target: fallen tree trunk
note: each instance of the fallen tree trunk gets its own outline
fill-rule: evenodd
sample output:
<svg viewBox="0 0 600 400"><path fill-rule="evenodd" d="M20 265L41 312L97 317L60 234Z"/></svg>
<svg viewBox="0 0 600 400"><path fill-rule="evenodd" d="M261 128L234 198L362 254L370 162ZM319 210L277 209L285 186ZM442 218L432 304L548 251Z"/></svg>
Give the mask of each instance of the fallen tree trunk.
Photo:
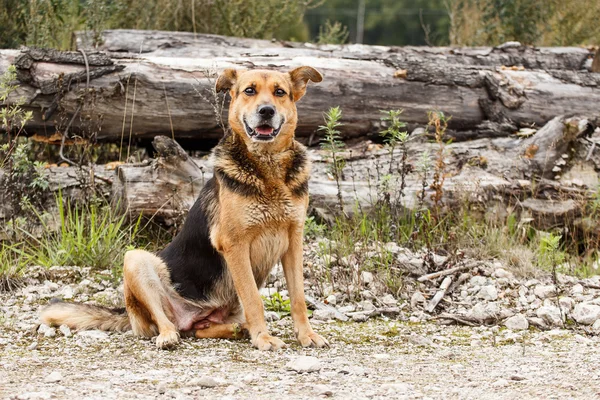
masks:
<svg viewBox="0 0 600 400"><path fill-rule="evenodd" d="M546 229L579 221L585 203L591 199L599 185L600 151L595 149L592 143L600 140L599 120L593 120L582 117L557 117L527 138L486 138L444 145L445 179L441 204L448 209L456 209L459 205L474 204L485 212L497 213L500 218L512 209L532 218L535 226ZM111 191L114 202L135 217L141 214L162 220L170 224L180 221L196 199L204 183L213 176L211 158L195 159L188 156L175 141L166 137L157 137L153 142L159 156L150 162L95 167L96 186L107 192ZM383 191L392 191L392 199L400 182L392 180L389 189L381 187L390 166L396 171L401 155L398 151L391 157L389 152L377 145L365 145L340 153L347 161L340 187L347 213L354 213L356 205L364 210L376 205ZM312 212L323 216L340 212L337 194L337 185L330 175L330 157L324 150L310 150L313 168L309 185ZM431 204L434 191L430 186L433 171L429 170L424 188L422 174L414 172L407 174L401 204L409 210L421 207L418 198L425 189L424 203ZM81 181L81 173L74 167L52 167L47 170L51 188L56 191L60 187L72 196L81 195L77 189ZM415 172L424 152L434 155L441 145L430 142L424 134L413 138L408 142L406 168Z"/></svg>
<svg viewBox="0 0 600 400"><path fill-rule="evenodd" d="M512 44L491 48L427 48L354 45L317 45L223 37L212 35L195 35L191 33L117 30L103 32L102 53L91 47L85 34L77 35L78 52L27 50L23 53L13 50L0 50L0 73L11 63L17 64L21 86L11 98L24 100L24 108L34 111L34 117L27 127L28 133L50 134L55 130L64 131L69 120L72 133L85 128L87 102L93 102L88 112L103 122L96 136L102 140L129 142L130 138L149 139L161 133L196 146L211 147L223 134L215 116L215 105L221 104L212 91L216 72L226 67L287 69L303 64L311 65L321 70L325 77L324 82L312 86L298 105L300 123L296 134L305 142L316 143L323 112L331 106L340 105L344 113L342 132L345 138L376 136L381 129L381 109L405 109L402 118L411 129L427 124L427 110L440 110L450 117L450 134L458 139L509 136L522 127L541 126L556 116L566 113L597 114L600 101L600 74L590 73L592 52L579 48L534 48Z"/></svg>

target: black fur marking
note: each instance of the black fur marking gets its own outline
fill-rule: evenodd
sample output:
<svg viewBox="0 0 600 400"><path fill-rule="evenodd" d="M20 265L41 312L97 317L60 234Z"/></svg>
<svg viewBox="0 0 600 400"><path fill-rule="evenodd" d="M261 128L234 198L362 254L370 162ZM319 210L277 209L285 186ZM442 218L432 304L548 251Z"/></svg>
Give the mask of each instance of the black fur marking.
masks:
<svg viewBox="0 0 600 400"><path fill-rule="evenodd" d="M219 168L215 168L215 174L218 178L221 183L229 190L235 193L239 194L243 196L255 196L261 194L259 188L247 183L239 181L232 177L226 174L223 170Z"/></svg>
<svg viewBox="0 0 600 400"><path fill-rule="evenodd" d="M218 188L216 180L212 178L207 182L189 213L181 231L167 247L159 253L159 257L164 261L170 272L171 280L179 294L186 298L196 300L207 300L209 295L215 284L223 274L225 264L223 258L212 245L210 238L210 218L207 206L218 198Z"/></svg>
<svg viewBox="0 0 600 400"><path fill-rule="evenodd" d="M298 174L302 172L306 164L306 156L305 152L301 151L295 151L294 154L291 165L286 174L285 183L287 184L291 182Z"/></svg>
<svg viewBox="0 0 600 400"><path fill-rule="evenodd" d="M297 197L302 197L308 194L308 188L309 190L308 184L308 180L305 180L305 181L296 186L291 189L293 195Z"/></svg>

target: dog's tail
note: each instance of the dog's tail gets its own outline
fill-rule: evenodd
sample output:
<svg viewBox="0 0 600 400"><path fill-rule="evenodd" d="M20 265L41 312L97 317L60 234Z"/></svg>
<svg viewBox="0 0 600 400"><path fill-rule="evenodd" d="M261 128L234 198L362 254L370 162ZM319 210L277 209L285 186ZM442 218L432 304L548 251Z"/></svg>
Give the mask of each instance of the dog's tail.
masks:
<svg viewBox="0 0 600 400"><path fill-rule="evenodd" d="M125 308L113 309L101 306L77 303L69 303L53 300L50 305L43 310L41 314L41 319L43 323L52 326L58 326L65 324L71 328L80 330L97 329L107 331L126 331L132 328Z"/></svg>

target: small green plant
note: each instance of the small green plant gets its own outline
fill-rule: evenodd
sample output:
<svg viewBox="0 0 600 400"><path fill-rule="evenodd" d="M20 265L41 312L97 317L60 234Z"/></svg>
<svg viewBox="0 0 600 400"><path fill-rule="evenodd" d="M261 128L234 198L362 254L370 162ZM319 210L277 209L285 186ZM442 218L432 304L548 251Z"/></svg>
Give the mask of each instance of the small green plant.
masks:
<svg viewBox="0 0 600 400"><path fill-rule="evenodd" d="M331 158L331 163L329 169L336 183L338 201L342 214L346 216L341 186L341 182L343 179L343 171L346 164L345 160L340 154L340 152L345 146L341 139L340 132L338 128L343 125L339 122L342 116L342 112L339 106L330 108L328 112L325 115L325 125L318 128L326 133L321 143L321 147L329 153Z"/></svg>
<svg viewBox="0 0 600 400"><path fill-rule="evenodd" d="M324 25L319 27L319 34L317 38L317 44L343 44L347 42L349 35L348 28L341 23L337 21L332 23L330 20L327 20Z"/></svg>
<svg viewBox="0 0 600 400"><path fill-rule="evenodd" d="M10 245L4 242L0 243L0 292L10 291L20 286L24 269L29 263L30 257L27 253L23 251L23 243L17 243Z"/></svg>
<svg viewBox="0 0 600 400"><path fill-rule="evenodd" d="M290 315L291 311L290 299L284 300L279 292L274 292L271 296L267 297L268 296L262 296L263 300L266 310L276 312L281 316Z"/></svg>
<svg viewBox="0 0 600 400"><path fill-rule="evenodd" d="M325 231L325 225L321 224L316 221L314 216L308 216L305 221L304 230L304 235L309 238L317 238L322 236Z"/></svg>
<svg viewBox="0 0 600 400"><path fill-rule="evenodd" d="M56 199L59 219L58 223L59 227L58 232L54 232L47 224L46 218L39 214L39 222L45 229L46 233L40 238L28 234L33 261L39 265L50 267L56 265L68 265L87 266L97 270L108 268L113 269L121 267L124 250L135 241L140 229L141 217L133 224L127 224L126 215L117 214L116 207L112 207L102 201L97 202L93 201L86 205L72 204L68 201L64 201L60 192Z"/></svg>

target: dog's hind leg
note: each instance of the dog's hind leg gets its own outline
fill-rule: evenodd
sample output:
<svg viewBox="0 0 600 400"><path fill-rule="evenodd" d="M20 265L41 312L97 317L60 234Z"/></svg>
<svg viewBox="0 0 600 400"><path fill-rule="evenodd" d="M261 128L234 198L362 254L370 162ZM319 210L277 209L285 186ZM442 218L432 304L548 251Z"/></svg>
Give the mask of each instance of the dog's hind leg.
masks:
<svg viewBox="0 0 600 400"><path fill-rule="evenodd" d="M196 330L194 336L197 338L208 338L231 339L240 339L248 336L247 328L245 324L231 323L233 324L214 324L205 329Z"/></svg>
<svg viewBox="0 0 600 400"><path fill-rule="evenodd" d="M156 340L157 347L165 349L174 347L179 341L179 332L172 320L173 318L169 297L165 284L169 284L170 280L167 268L163 261L154 254L141 250L132 250L125 254L123 275L124 279L125 301L134 334L146 337L152 337L158 328L158 336Z"/></svg>

